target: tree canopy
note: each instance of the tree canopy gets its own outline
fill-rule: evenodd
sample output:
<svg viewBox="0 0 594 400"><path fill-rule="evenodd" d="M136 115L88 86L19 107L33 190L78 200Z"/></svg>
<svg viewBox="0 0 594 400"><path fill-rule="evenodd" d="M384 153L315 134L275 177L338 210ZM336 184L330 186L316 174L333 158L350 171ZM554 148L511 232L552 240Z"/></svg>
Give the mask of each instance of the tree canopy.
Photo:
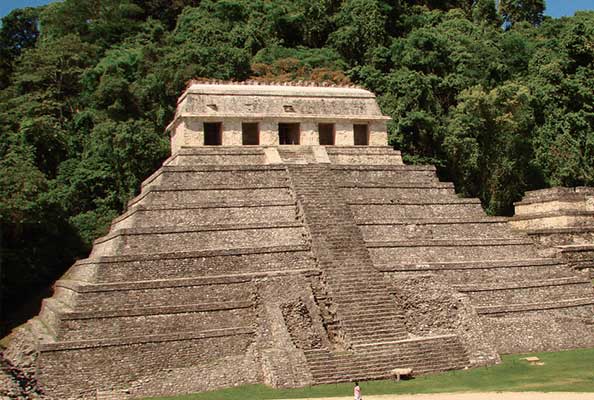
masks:
<svg viewBox="0 0 594 400"><path fill-rule="evenodd" d="M479 197L489 214L510 214L525 191L555 185L594 185L594 12L581 12L570 18L552 19L543 16L545 1L487 0L172 0L66 0L43 7L18 9L2 19L0 34L0 220L2 227L2 295L9 309L17 308L63 272L75 258L86 256L93 239L105 232L112 218L121 213L141 183L168 156L168 140L163 130L174 114L175 101L190 78L282 80L312 80L359 84L375 92L384 113L393 118L389 125L390 144L402 150L406 163L435 163L442 178L454 181L460 195Z"/></svg>

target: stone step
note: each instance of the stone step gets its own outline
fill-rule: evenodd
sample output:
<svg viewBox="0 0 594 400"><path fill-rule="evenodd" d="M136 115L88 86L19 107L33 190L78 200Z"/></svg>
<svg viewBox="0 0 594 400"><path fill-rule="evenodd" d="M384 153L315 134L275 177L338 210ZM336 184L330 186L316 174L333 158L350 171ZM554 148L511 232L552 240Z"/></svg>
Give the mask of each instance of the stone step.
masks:
<svg viewBox="0 0 594 400"><path fill-rule="evenodd" d="M95 400L126 400L130 398L130 391L127 389L123 389L119 390L112 390L104 391L98 390L96 391Z"/></svg>
<svg viewBox="0 0 594 400"><path fill-rule="evenodd" d="M412 368L416 376L431 373L435 373L448 371L457 369L461 369L469 365L466 363L448 362L448 360L443 360L442 363L428 363L412 362L408 364L393 363L383 365L373 368L356 370L342 371L335 374L328 374L315 376L315 380L316 384L327 384L343 382L364 381L386 379L394 378L390 371L395 368Z"/></svg>
<svg viewBox="0 0 594 400"><path fill-rule="evenodd" d="M334 302L341 305L343 307L347 307L351 310L366 310L370 308L376 309L380 309L386 307L390 302L394 301L393 298L386 294L381 296L374 296L370 295L365 297L363 296L359 299L339 299L333 298Z"/></svg>
<svg viewBox="0 0 594 400"><path fill-rule="evenodd" d="M387 342L371 344L356 347L356 351L363 352L367 354L389 351L397 351L404 348L409 350L414 349L421 351L434 348L432 346L436 344L444 345L448 344L452 345L453 344L461 345L459 336L452 334L445 334L447 335L442 335L423 337L416 337L393 342Z"/></svg>
<svg viewBox="0 0 594 400"><path fill-rule="evenodd" d="M133 336L164 334L173 331L197 331L217 328L223 329L241 325L245 321L253 320L255 312L251 301L231 301L215 303L190 304L174 306L148 307L94 311L60 311L55 307L56 301L52 300L46 305L53 310L58 320L56 336L59 341L70 341L128 337Z"/></svg>
<svg viewBox="0 0 594 400"><path fill-rule="evenodd" d="M382 240L391 241L417 239L467 239L474 238L478 239L501 238L519 238L524 236L512 231L507 222L498 220L492 221L485 219L481 221L477 220L463 221L459 219L440 219L433 222L401 221L397 223L391 223L387 222L381 223L366 223L359 226L366 241L371 241Z"/></svg>
<svg viewBox="0 0 594 400"><path fill-rule="evenodd" d="M424 203L422 202L433 203L454 200L459 198L455 195L454 189L450 187L430 187L428 184L427 187L348 187L340 189L347 202L362 203L369 201L373 202L379 200L389 201L393 203L410 202Z"/></svg>
<svg viewBox="0 0 594 400"><path fill-rule="evenodd" d="M311 371L317 383L328 381L347 381L355 379L361 380L364 376L380 378L389 376L389 371L396 367L412 367L416 374L439 370L444 370L463 367L468 365L468 360L465 351L455 336L433 338L400 340L380 345L380 349L373 344L369 345L358 345L355 352L336 354L321 350L304 352ZM360 352L364 350L374 350L370 353Z"/></svg>
<svg viewBox="0 0 594 400"><path fill-rule="evenodd" d="M343 191L348 190L353 190L366 191L370 189L374 189L383 190L387 189L398 190L414 190L439 189L454 190L454 185L450 182L437 182L433 181L429 182L384 182L380 183L376 182L367 182L359 182L355 183L343 182L338 183L337 187Z"/></svg>
<svg viewBox="0 0 594 400"><path fill-rule="evenodd" d="M395 329L391 332L379 333L375 334L371 333L366 333L358 334L354 337L351 338L351 344L354 345L368 343L372 343L380 341L384 341L397 340L402 339L407 337L407 332L404 330L399 330Z"/></svg>
<svg viewBox="0 0 594 400"><path fill-rule="evenodd" d="M278 146L278 153L284 164L300 164L317 163L317 161L311 146Z"/></svg>
<svg viewBox="0 0 594 400"><path fill-rule="evenodd" d="M397 317L393 317L391 318L379 319L375 320L367 318L354 318L350 320L341 320L341 326L351 332L353 341L359 338L377 334L380 335L395 335L393 339L380 340L380 342L406 339L408 336L403 324L405 318Z"/></svg>
<svg viewBox="0 0 594 400"><path fill-rule="evenodd" d="M579 202L583 201L585 197L594 195L594 189L590 187L554 187L545 189L530 191L526 193L522 201L514 203L515 206L524 206L532 204L545 203L555 200L562 202Z"/></svg>
<svg viewBox="0 0 594 400"><path fill-rule="evenodd" d="M256 184L260 181L277 184L286 182L287 177L285 167L278 165L252 166L228 166L206 165L164 165L143 181L141 185L143 189L150 185L162 183L164 180L169 185L175 186L179 183L190 183L196 185L249 185Z"/></svg>
<svg viewBox="0 0 594 400"><path fill-rule="evenodd" d="M313 362L308 361L312 373L319 377L326 375L331 376L339 374L352 373L358 369L368 372L382 370L386 372L386 365L394 365L391 369L401 366L406 366L414 363L419 368L423 368L423 366L445 364L453 364L462 363L463 366L469 364L464 354L453 355L451 354L445 354L431 357L435 351L428 351L423 353L413 353L405 355L386 354L373 356L355 355L338 359L330 358L317 360Z"/></svg>
<svg viewBox="0 0 594 400"><path fill-rule="evenodd" d="M367 165L351 164L347 164L345 165L331 165L330 168L333 171L341 171L346 172L355 171L353 172L362 171L399 171L405 173L405 172L414 171L429 172L436 173L436 167L432 165L393 165L371 164ZM391 150L386 154L390 154L393 152Z"/></svg>
<svg viewBox="0 0 594 400"><path fill-rule="evenodd" d="M396 200L384 197L371 198L359 199L361 200L353 199L347 200L347 204L351 206L358 205L396 205L400 206L419 205L427 206L436 205L472 204L474 205L481 204L479 199L471 198L443 197L443 196L438 199L432 199L420 198L408 200ZM490 217L501 222L507 222L506 217ZM482 219L488 219L488 217L482 216ZM480 218L474 218L475 220Z"/></svg>
<svg viewBox="0 0 594 400"><path fill-rule="evenodd" d="M367 166L371 164L390 165L402 165L403 163L400 151L393 150L391 147L370 147L366 146L362 147L346 146L326 146L325 148L329 158L333 164L333 167L341 167L341 164L347 164L349 167L361 165Z"/></svg>
<svg viewBox="0 0 594 400"><path fill-rule="evenodd" d="M560 260L551 258L535 258L529 259L495 260L439 262L406 263L375 265L379 270L385 273L390 273L396 275L435 274L453 284L460 284L474 282L500 282L504 283L525 280L571 277L576 274Z"/></svg>
<svg viewBox="0 0 594 400"><path fill-rule="evenodd" d="M452 364L461 367L469 365L465 355L454 356L450 355L444 355L436 356L430 352L426 354L405 356L391 354L384 356L368 357L354 356L337 359L330 358L309 363L312 374L318 379L328 379L331 377L339 375L355 375L361 373L365 374L383 372L389 377L389 372L395 368L408 368L412 367L416 375L422 373L422 370L432 370L441 367L445 367L451 369Z"/></svg>
<svg viewBox="0 0 594 400"><path fill-rule="evenodd" d="M59 300L69 305L76 311L92 311L109 310L123 308L133 308L141 304L145 307L156 307L231 301L250 301L255 291L255 287L252 281L254 275L240 275L236 276L222 276L211 278L199 278L129 282L122 282L107 284L88 284L64 280L57 281L54 286L54 298Z"/></svg>
<svg viewBox="0 0 594 400"><path fill-rule="evenodd" d="M378 269L383 272L431 271L438 270L447 270L451 269L455 270L478 269L520 268L524 268L536 266L540 266L545 267L563 265L563 261L555 258L523 258L525 259L502 260L459 261L445 262L415 263L394 263L382 265L377 265Z"/></svg>
<svg viewBox="0 0 594 400"><path fill-rule="evenodd" d="M439 182L434 170L423 168L366 168L364 169L353 169L337 171L342 184L351 184L355 185L361 182L379 184L387 183L392 184L401 182L406 183L431 182L435 183Z"/></svg>
<svg viewBox="0 0 594 400"><path fill-rule="evenodd" d="M341 321L347 323L352 322L357 323L355 322L373 321L374 319L378 321L387 320L401 320L401 314L397 312L393 309L388 307L383 308L375 311L373 309L369 310L355 310L351 308L347 308L339 310Z"/></svg>
<svg viewBox="0 0 594 400"><path fill-rule="evenodd" d="M501 304L512 304L526 302L545 302L559 299L576 298L585 297L589 295L594 298L594 290L589 279L575 277L546 280L510 282L506 284L477 284L455 285L454 288L468 295L475 306L487 306Z"/></svg>
<svg viewBox="0 0 594 400"><path fill-rule="evenodd" d="M552 247L568 245L585 245L594 243L594 225L590 226L582 227L575 227L547 229L533 229L524 231L531 239L545 247Z"/></svg>
<svg viewBox="0 0 594 400"><path fill-rule="evenodd" d="M351 307L342 307L338 306L338 315L340 319L344 324L346 326L356 327L358 323L375 324L373 317L374 314L377 320L377 324L381 324L383 325L395 323L400 324L403 320L401 314L390 307L383 307L375 309L374 308L360 309L355 309Z"/></svg>
<svg viewBox="0 0 594 400"><path fill-rule="evenodd" d="M376 276L357 278L355 277L362 271L353 269L351 273L345 272L346 275L339 277L330 277L326 274L326 280L331 287L328 291L329 296L337 301L345 300L349 301L371 296L381 296L382 301L389 298L387 292L388 288L383 280L381 276Z"/></svg>
<svg viewBox="0 0 594 400"><path fill-rule="evenodd" d="M293 244L305 244L306 233L300 221L291 223L214 225L208 226L137 228L120 229L94 241L93 249L91 253L92 257L118 254L122 255L143 254L189 251L194 250L211 250L242 247L255 247L262 243L266 243L271 246L277 246Z"/></svg>
<svg viewBox="0 0 594 400"><path fill-rule="evenodd" d="M384 302L389 301L394 299L387 293L387 287L375 290L365 290L363 295L358 288L353 291L342 294L343 293L332 293L331 297L333 301L344 303L355 302L364 300L366 296L372 297L374 302Z"/></svg>
<svg viewBox="0 0 594 400"><path fill-rule="evenodd" d="M316 379L316 384L320 385L325 384L331 384L345 382L379 380L393 378L392 374L386 373L381 373L366 373L342 375L330 377L326 379ZM446 372L447 371L464 368L464 365L453 365L445 367L437 366L432 366L424 368L420 370L417 367L417 371L416 375L422 375L432 373Z"/></svg>
<svg viewBox="0 0 594 400"><path fill-rule="evenodd" d="M407 336L406 331L400 328L398 324L402 319L392 319L388 320L368 321L362 321L359 324L358 321L351 321L350 324L346 324L343 320L343 325L350 325L357 328L357 333L363 335L367 337L371 334L388 335L396 333L400 334L404 333L404 338ZM403 339L401 335L398 339Z"/></svg>
<svg viewBox="0 0 594 400"><path fill-rule="evenodd" d="M502 315L512 313L523 313L536 311L551 310L565 309L585 307L590 308L593 312L594 310L591 306L594 306L594 296L588 296L581 298L573 298L544 302L531 302L527 301L523 303L484 306L476 307L477 313L481 315Z"/></svg>
<svg viewBox="0 0 594 400"><path fill-rule="evenodd" d="M594 280L594 244L583 244L579 245L573 244L575 245L567 245L557 246L558 254L562 260L566 262L573 268L580 270L590 270L590 275Z"/></svg>
<svg viewBox="0 0 594 400"><path fill-rule="evenodd" d="M156 275L163 279L178 279L215 276L229 274L267 273L275 271L282 271L286 272L316 269L316 263L308 245L288 245L284 246L256 246L249 248L233 248L222 250L211 250L161 253L155 254L126 255L93 257L77 261L63 278L80 281L92 281L98 283L115 283L123 281L151 281Z"/></svg>
<svg viewBox="0 0 594 400"><path fill-rule="evenodd" d="M211 190L216 188L223 189L247 188L256 187L284 187L287 183L287 177L285 171L281 170L261 171L255 171L240 173L236 171L213 172L177 171L170 171L166 170L142 187L143 189L150 185L161 185L165 184L169 187L183 187L189 185Z"/></svg>
<svg viewBox="0 0 594 400"><path fill-rule="evenodd" d="M510 224L516 229L523 230L533 230L553 228L585 227L592 224L594 220L594 210L574 209L560 205L560 208L544 212L538 212L513 216L510 220ZM576 205L571 206L576 208Z"/></svg>
<svg viewBox="0 0 594 400"><path fill-rule="evenodd" d="M393 147L386 145L368 145L364 146L356 145L326 145L325 148L328 153L335 152L339 152L359 154L359 153L368 154L398 153L400 151L392 149Z"/></svg>
<svg viewBox="0 0 594 400"><path fill-rule="evenodd" d="M174 154L170 158L167 163L169 165L214 165L218 166L223 165L261 165L266 164L266 156L263 147L238 147L222 146L217 148L203 147L189 147L181 148Z"/></svg>
<svg viewBox="0 0 594 400"><path fill-rule="evenodd" d="M357 224L363 224L367 223L399 220L408 219L431 218L450 218L459 215L478 217L484 217L484 211L479 203L455 203L451 204L437 204L433 205L417 204L405 205L407 204L352 205L350 208Z"/></svg>
<svg viewBox="0 0 594 400"><path fill-rule="evenodd" d="M525 258L538 258L538 252L532 243L523 239L484 239L482 240L421 240L378 242L368 242L367 247L375 264L382 265L389 263L411 262L418 263L488 260L509 260Z"/></svg>
<svg viewBox="0 0 594 400"><path fill-rule="evenodd" d="M224 221L228 224L234 223L239 224L282 223L293 222L297 220L297 209L295 203L279 202L271 203L263 205L239 205L235 206L225 205L219 206L198 204L152 205L145 206L141 205L134 206L112 222L111 231L127 228L139 227L210 225L216 225Z"/></svg>
<svg viewBox="0 0 594 400"><path fill-rule="evenodd" d="M252 201L268 201L289 202L294 201L289 185L268 185L264 184L247 186L201 186L185 184L174 187L167 185L157 185L153 184L144 189L140 194L128 202L128 208L138 205L182 204L195 203L214 203L223 204L226 202L237 202L249 199Z"/></svg>

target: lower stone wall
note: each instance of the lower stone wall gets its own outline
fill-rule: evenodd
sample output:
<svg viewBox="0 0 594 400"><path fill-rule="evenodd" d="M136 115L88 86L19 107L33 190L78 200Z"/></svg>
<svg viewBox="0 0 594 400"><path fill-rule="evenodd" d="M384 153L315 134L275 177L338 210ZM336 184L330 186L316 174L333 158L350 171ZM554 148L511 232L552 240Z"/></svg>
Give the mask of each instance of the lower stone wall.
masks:
<svg viewBox="0 0 594 400"><path fill-rule="evenodd" d="M528 312L510 313L503 315L481 315L482 325L490 327L485 332L486 338L493 343L501 354L506 354L524 352L557 351L565 349L594 347L594 327L593 314L594 309L591 305L572 308L564 308L548 310L537 310Z"/></svg>
<svg viewBox="0 0 594 400"><path fill-rule="evenodd" d="M199 363L181 368L171 368L165 369L133 382L128 392L130 393L130 398L140 398L160 396L170 396L176 394L187 394L207 391L247 384L255 384L261 382L260 371L258 363L258 356L253 346L250 346L244 355L223 357L203 363Z"/></svg>
<svg viewBox="0 0 594 400"><path fill-rule="evenodd" d="M233 369L237 362L236 357L245 355L254 338L251 334L220 337L212 337L201 339L136 344L49 351L42 351L38 360L39 380L43 382L45 390L52 395L52 399L93 399L96 390L121 389L129 388L134 383L141 386L144 379L150 379L154 374L197 365L205 367L211 362L224 363L219 370ZM251 366L233 377L232 384L240 384L254 381L251 370L256 368L255 363L247 363ZM178 388L172 386L165 391L169 394L181 393ZM231 357L227 363L223 361L225 357ZM220 387L216 382L213 386Z"/></svg>

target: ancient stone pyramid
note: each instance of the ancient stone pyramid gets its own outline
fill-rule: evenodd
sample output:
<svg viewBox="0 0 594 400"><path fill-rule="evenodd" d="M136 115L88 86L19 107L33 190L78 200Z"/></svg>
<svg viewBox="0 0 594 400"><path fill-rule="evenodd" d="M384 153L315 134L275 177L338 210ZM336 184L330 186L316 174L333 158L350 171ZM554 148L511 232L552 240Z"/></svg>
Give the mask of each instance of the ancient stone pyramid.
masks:
<svg viewBox="0 0 594 400"><path fill-rule="evenodd" d="M89 257L76 263L56 284L54 297L45 300L41 313L18 332L4 357L33 376L51 398L137 397L191 392L249 383L264 383L274 386L299 386L322 383L385 378L394 367L411 367L418 374L496 363L502 353L594 346L594 295L591 283L554 258L542 258L528 237L512 232L505 218L486 217L478 200L457 198L452 184L438 181L434 167L403 165L400 153L386 146L385 121L371 93L358 89L239 85L192 85L182 98L172 127L172 156L143 183L141 193L130 201L127 211L113 222L110 233L96 241ZM22 355L28 347L34 349L27 366Z"/></svg>

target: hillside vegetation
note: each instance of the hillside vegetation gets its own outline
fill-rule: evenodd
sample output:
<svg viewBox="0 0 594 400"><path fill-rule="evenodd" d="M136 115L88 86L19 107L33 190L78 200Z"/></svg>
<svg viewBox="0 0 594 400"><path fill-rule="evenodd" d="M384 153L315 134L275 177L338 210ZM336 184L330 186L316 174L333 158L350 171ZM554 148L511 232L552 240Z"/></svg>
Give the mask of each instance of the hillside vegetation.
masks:
<svg viewBox="0 0 594 400"><path fill-rule="evenodd" d="M393 118L389 125L390 143L403 151L406 162L437 164L441 178L453 180L460 195L479 197L489 214L509 214L524 191L554 185L594 185L594 12L582 12L571 18L555 19L543 18L544 0L501 0L497 10L494 0L146 0L64 0L42 8L17 9L3 19L0 36L0 221L2 228L2 321L9 319L8 311L16 312L60 275L76 258L86 256L93 239L105 232L110 221L123 210L128 199L138 191L140 181L156 169L168 154L168 139L163 129L173 116L176 100L190 78L332 81L338 83L354 82L375 92L384 112Z"/></svg>

